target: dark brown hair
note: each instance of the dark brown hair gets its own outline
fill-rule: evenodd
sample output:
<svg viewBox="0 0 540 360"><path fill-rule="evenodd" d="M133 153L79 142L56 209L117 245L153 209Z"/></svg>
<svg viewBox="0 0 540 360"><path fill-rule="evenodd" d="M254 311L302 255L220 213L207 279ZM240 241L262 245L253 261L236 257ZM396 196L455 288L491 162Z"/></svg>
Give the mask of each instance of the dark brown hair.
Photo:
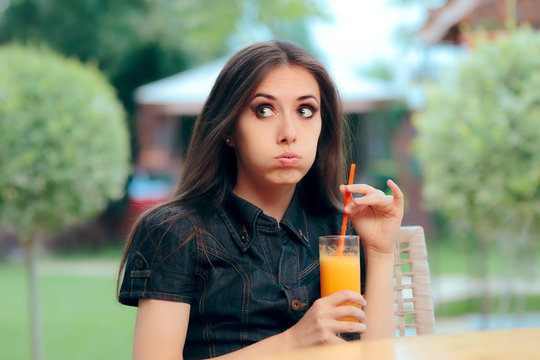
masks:
<svg viewBox="0 0 540 360"><path fill-rule="evenodd" d="M144 217L160 209L180 207L201 215L219 207L224 200L227 190L234 187L236 180L236 157L233 149L225 144L224 135L233 131L237 119L254 94L258 86L269 72L278 66L287 65L300 67L311 73L318 83L321 96L321 111L322 127L318 143L316 158L312 167L299 183L298 190L307 209L319 211L335 211L343 201L337 187L344 181L344 160L343 145L344 121L341 102L337 89L323 65L316 58L303 48L291 42L274 40L267 42L256 43L241 50L231 57L220 72L196 122L188 150L182 176L171 200L143 214L135 224L128 238L121 263L121 272L125 264L135 231Z"/></svg>

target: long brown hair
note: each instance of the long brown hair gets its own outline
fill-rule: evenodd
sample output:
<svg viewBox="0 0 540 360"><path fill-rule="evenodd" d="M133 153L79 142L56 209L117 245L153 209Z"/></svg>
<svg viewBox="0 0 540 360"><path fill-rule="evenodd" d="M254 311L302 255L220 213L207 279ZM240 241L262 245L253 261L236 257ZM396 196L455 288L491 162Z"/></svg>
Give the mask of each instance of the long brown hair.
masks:
<svg viewBox="0 0 540 360"><path fill-rule="evenodd" d="M224 200L227 190L234 187L236 180L236 157L233 149L225 144L223 137L234 129L237 119L266 75L277 66L286 65L301 67L311 73L318 83L321 96L321 111L322 127L318 143L316 158L312 167L300 182L298 188L307 209L321 211L335 211L343 201L337 187L344 181L344 157L343 148L344 121L341 102L337 89L323 65L305 49L291 42L274 40L274 41L256 43L241 50L231 57L220 72L196 122L186 157L183 173L171 200L143 214L135 224L127 240L120 267L120 273L125 265L135 231L145 216L160 209L176 207L181 207L201 215L219 207Z"/></svg>

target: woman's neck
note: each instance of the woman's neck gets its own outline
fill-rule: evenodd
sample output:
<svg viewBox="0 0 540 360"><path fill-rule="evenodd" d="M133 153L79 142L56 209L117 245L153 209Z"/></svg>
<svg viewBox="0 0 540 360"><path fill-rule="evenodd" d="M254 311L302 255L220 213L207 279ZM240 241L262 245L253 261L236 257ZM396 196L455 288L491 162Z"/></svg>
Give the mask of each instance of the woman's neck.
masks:
<svg viewBox="0 0 540 360"><path fill-rule="evenodd" d="M233 191L236 195L246 200L262 209L265 214L274 218L279 222L281 221L293 197L295 189L295 184L291 185L277 186L271 189L267 188L263 189L244 186L239 186L238 184L234 187Z"/></svg>

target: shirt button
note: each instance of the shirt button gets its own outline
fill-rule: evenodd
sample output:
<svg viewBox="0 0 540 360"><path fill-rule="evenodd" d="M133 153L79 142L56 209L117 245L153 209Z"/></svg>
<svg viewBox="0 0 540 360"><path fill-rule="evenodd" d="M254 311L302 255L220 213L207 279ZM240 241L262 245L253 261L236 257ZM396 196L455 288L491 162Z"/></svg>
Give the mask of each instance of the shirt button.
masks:
<svg viewBox="0 0 540 360"><path fill-rule="evenodd" d="M291 304L292 310L295 311L299 311L303 309L307 306L307 304L302 302L298 300L293 300Z"/></svg>
<svg viewBox="0 0 540 360"><path fill-rule="evenodd" d="M135 261L134 265L135 269L142 269L144 265L143 261L139 258L137 257L135 260Z"/></svg>

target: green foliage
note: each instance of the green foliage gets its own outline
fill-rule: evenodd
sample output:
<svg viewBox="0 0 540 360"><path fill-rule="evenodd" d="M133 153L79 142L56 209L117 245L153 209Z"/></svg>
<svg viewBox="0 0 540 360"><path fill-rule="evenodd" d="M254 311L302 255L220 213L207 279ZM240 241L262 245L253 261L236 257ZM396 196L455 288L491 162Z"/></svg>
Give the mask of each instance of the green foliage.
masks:
<svg viewBox="0 0 540 360"><path fill-rule="evenodd" d="M123 195L129 169L129 144L124 112L112 88L104 77L95 67L85 66L73 59L65 59L42 47L27 48L17 45L0 46L0 225L14 227L23 239L30 239L39 233L53 233L80 220L91 218L103 210L110 200L117 199Z"/></svg>
<svg viewBox="0 0 540 360"><path fill-rule="evenodd" d="M425 110L417 115L415 119L419 134L416 144L423 171L425 196L432 208L439 209L456 225L474 232L482 239L501 239L511 246L519 247L519 240L530 241L540 232L540 168L538 160L540 153L540 34L528 29L521 29L500 37L494 42L483 42L455 68L446 73L440 82L427 87L427 102Z"/></svg>
<svg viewBox="0 0 540 360"><path fill-rule="evenodd" d="M132 96L134 87L181 71L192 66L229 54L232 33L245 41L253 42L252 34L261 32L302 42L307 40L307 36L302 36L306 19L313 16L320 17L321 13L318 0L280 0L276 1L254 0L225 1L203 0L122 0L108 1L102 0L84 1L62 0L21 0L12 2L4 13L0 12L0 43L15 40L21 42L45 42L53 49L68 56L76 56L84 62L94 61L118 90L121 99L130 113L133 109Z"/></svg>
<svg viewBox="0 0 540 360"><path fill-rule="evenodd" d="M115 288L116 262L91 258L78 262L55 259L40 262L40 298L42 319L44 359L65 360L88 360L93 359L107 360L130 359L136 312L136 308L124 306L115 301ZM0 335L2 342L0 349L0 359L32 359L31 337L29 326L26 274L22 264L0 262L0 283L5 291L0 298L0 307L7 310L0 311ZM117 252L117 260L122 253Z"/></svg>

